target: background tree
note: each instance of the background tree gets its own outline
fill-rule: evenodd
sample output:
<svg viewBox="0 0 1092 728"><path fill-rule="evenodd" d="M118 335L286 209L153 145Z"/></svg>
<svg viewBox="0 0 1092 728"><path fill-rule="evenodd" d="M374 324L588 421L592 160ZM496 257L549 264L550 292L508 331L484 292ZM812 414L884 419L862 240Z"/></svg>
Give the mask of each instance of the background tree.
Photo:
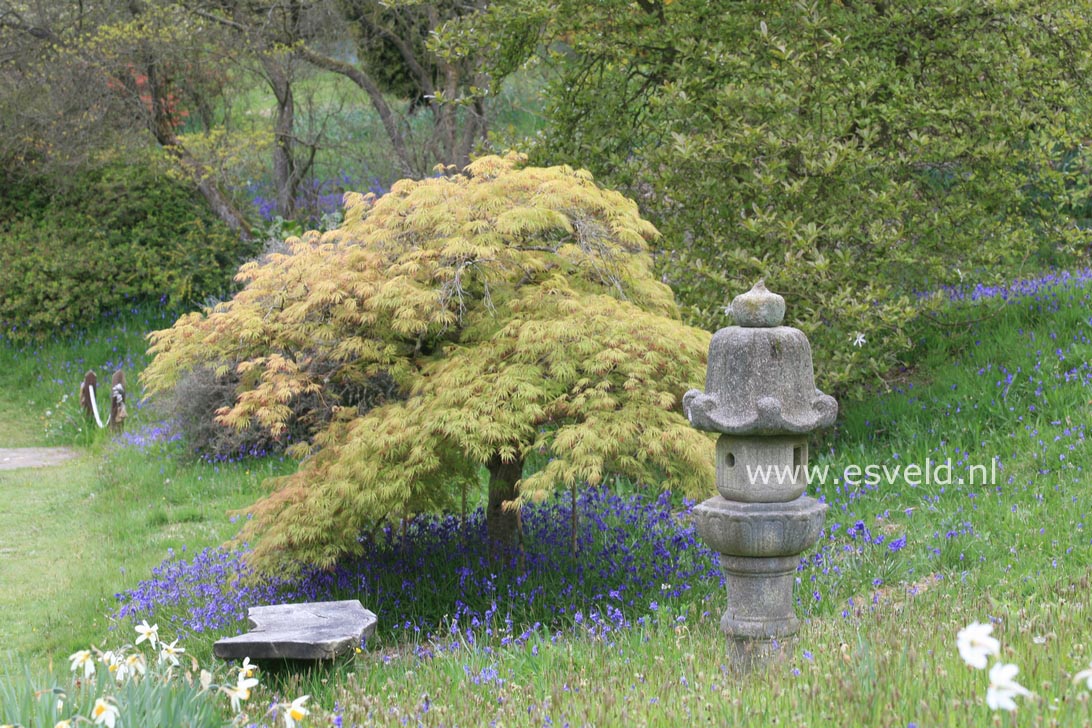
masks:
<svg viewBox="0 0 1092 728"><path fill-rule="evenodd" d="M481 11L478 4L444 3L423 4L414 0L386 3L354 0L343 3L343 11L360 46L362 63L349 63L323 51L313 42L300 46L301 56L316 67L345 76L365 92L379 117L406 176L419 177L427 175L437 163L460 169L468 163L474 146L485 138L488 127L484 101L495 81L486 74L484 60L473 47L453 48L442 54L436 51L436 43L423 40L440 34L445 24L456 19L463 13ZM384 97L384 90L411 90L404 108L393 107ZM427 109L429 122L424 130L411 119L421 105ZM380 59L384 62L373 67L365 64ZM390 59L395 59L395 70L391 70ZM388 53L377 53L377 45Z"/></svg>
<svg viewBox="0 0 1092 728"><path fill-rule="evenodd" d="M290 50L280 47L266 48L259 37L255 53L262 78L267 82L275 100L272 153L272 180L276 195L276 212L287 220L295 219L299 210L300 187L313 169L317 152L326 143L322 111L312 106L308 117L316 121L317 133L304 136L298 115L297 82L303 65Z"/></svg>
<svg viewBox="0 0 1092 728"><path fill-rule="evenodd" d="M195 184L217 215L241 237L249 237L250 225L205 165L192 154L176 133L189 112L187 100L206 113L215 102L210 99L223 90L222 66L226 46L217 42L219 29L206 21L201 23L170 5L150 5L140 2L94 5L55 3L17 4L4 0L0 5L0 39L12 50L0 59L0 76L6 91L0 97L5 132L4 151L10 174L47 174L60 181L93 160L122 155L154 143L174 158L189 181Z"/></svg>
<svg viewBox="0 0 1092 728"><path fill-rule="evenodd" d="M325 402L333 411L311 441L295 447L298 453L318 449L297 473L278 481L274 493L254 506L248 537L259 536L253 558L267 568L294 559L324 566L360 549L359 536L383 520L451 506L462 491L479 483L479 470L488 473L488 528L491 539L510 543L515 533L518 501L561 487L579 488L618 474L666 489L703 491L711 480L711 441L689 426L681 412L680 395L703 380L708 333L681 325L671 291L653 277L646 245L657 233L622 195L597 188L586 173L566 168L519 168L517 158L486 157L468 166L466 174L397 183L384 198L351 196L342 228L290 242L293 251L243 268L244 291L214 310L183 316L173 328L151 335L155 358L143 377L150 393L167 393L194 366L239 372L241 383L236 403L220 411L219 422L232 427L255 425L284 433L296 398L384 376L398 383L399 396L369 409L346 402Z"/></svg>
<svg viewBox="0 0 1092 728"><path fill-rule="evenodd" d="M607 0L601 3L560 2L550 16L557 81L552 85L549 133L533 154L538 162L576 161L632 194L665 235L658 243L658 268L680 296L686 320L712 329L726 323L722 310L730 295L762 276L789 299L816 350L821 386L841 391L887 372L910 345L908 325L922 308L918 295L943 285L1017 275L1023 269L1085 257L1090 236L1072 214L1087 205L1088 140L1092 134L1087 98L1092 42L1084 5L1073 0L1002 4L980 0L849 2L763 2L709 3ZM851 346L858 332L866 335L866 347Z"/></svg>
<svg viewBox="0 0 1092 728"><path fill-rule="evenodd" d="M444 38L462 19L486 12L486 3L422 3L417 0L378 2L371 0L344 0L336 5L328 0L277 0L259 5L232 0L184 1L198 17L215 20L244 34L256 47L285 49L295 58L326 72L337 74L351 81L365 96L379 119L404 176L427 176L437 164L462 168L469 160L472 149L485 138L487 130L486 97L494 91L507 64L486 64L483 54L490 46L450 42ZM414 119L418 108L427 109L427 124ZM346 42L357 46L356 54L345 54ZM387 94L394 91L404 98L392 101Z"/></svg>
<svg viewBox="0 0 1092 728"><path fill-rule="evenodd" d="M425 177L439 164L461 168L488 134L488 98L498 90L501 78L517 68L509 61L484 64L485 56L502 52L506 43L475 39L473 21L489 11L486 4L309 0L272 0L260 3L231 0L173 0L167 3L117 2L86 6L81 3L22 3L0 0L0 108L4 109L0 155L24 172L50 173L61 182L75 169L107 155L155 144L171 155L221 218L244 237L251 235L245 213L236 208L237 192L256 176L250 158L267 151L276 213L290 220L298 214L299 198L317 170L329 180L348 168L329 170L331 159L361 139L334 139L339 126L350 116L378 119L396 169L377 173L383 185L398 176ZM274 115L266 130L249 119L230 117L237 98L250 91L256 77L270 88ZM334 99L351 84L358 92L351 111ZM318 85L324 98L312 104L301 103ZM320 76L301 97L301 78ZM331 74L348 82L330 83Z"/></svg>
<svg viewBox="0 0 1092 728"><path fill-rule="evenodd" d="M211 101L223 88L224 74L215 68L216 37L158 6L52 2L14 3L0 0L0 211L0 249L5 263L0 274L0 330L13 339L49 335L72 326L86 326L103 312L127 308L140 301L169 299L175 304L204 299L230 288L232 271L255 250L239 237L247 228L246 221L177 134L196 98ZM234 232L221 222L225 218L236 223ZM215 200L223 202L214 215L210 211Z"/></svg>

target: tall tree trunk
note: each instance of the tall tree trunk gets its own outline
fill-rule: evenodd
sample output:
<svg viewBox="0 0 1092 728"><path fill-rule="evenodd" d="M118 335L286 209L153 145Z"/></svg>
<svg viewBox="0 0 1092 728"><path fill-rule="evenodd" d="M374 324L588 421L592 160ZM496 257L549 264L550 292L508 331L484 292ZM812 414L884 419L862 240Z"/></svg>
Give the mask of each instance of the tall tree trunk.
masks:
<svg viewBox="0 0 1092 728"><path fill-rule="evenodd" d="M470 154L479 140L483 140L487 138L488 127L484 103L481 98L477 98L471 105L467 106L463 129L457 146L453 153L454 164L461 170L470 163Z"/></svg>
<svg viewBox="0 0 1092 728"><path fill-rule="evenodd" d="M294 95L288 69L284 68L279 60L263 55L262 62L269 82L277 102L277 109L274 133L273 164L274 183L276 188L278 214L287 220L294 219L297 209L298 189L301 177L298 171L293 149L295 116L294 111Z"/></svg>
<svg viewBox="0 0 1092 728"><path fill-rule="evenodd" d="M504 550L515 546L519 525L518 513L513 502L505 509L504 504L515 500L517 496L517 484L522 476L522 460L517 459L506 463L498 456L494 456L487 465L490 477L486 513L487 536L490 543L491 554L497 555Z"/></svg>
<svg viewBox="0 0 1092 728"><path fill-rule="evenodd" d="M194 182L216 215L234 232L242 239L249 241L252 237L252 231L249 223L200 162L190 154L172 134L173 141L169 143L161 143L166 151L176 159L181 167Z"/></svg>
<svg viewBox="0 0 1092 728"><path fill-rule="evenodd" d="M178 162L182 169L189 175L216 215L236 234L243 240L251 240L253 236L250 224L200 162L195 158L176 140L174 144L165 148Z"/></svg>

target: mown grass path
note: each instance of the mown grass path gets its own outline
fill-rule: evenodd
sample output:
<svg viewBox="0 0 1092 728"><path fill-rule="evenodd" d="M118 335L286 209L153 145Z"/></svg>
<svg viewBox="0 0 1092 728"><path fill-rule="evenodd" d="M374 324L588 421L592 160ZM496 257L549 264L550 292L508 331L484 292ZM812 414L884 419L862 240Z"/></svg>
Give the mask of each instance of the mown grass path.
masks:
<svg viewBox="0 0 1092 728"><path fill-rule="evenodd" d="M0 651L39 656L66 650L74 641L103 641L117 585L118 556L107 509L101 501L100 447L53 447L47 429L47 416L60 413L58 389L72 392L63 414L68 420L83 422L75 400L79 382L58 387L53 380L59 371L78 370L84 365L67 367L38 349L33 353L5 348L0 355L6 366L0 376L0 600ZM113 577L104 579L106 568ZM60 439L70 444L75 438Z"/></svg>
<svg viewBox="0 0 1092 728"><path fill-rule="evenodd" d="M92 458L84 455L47 468L28 468L0 471L0 585L0 645L7 649L36 652L56 646L52 634L103 634L107 603L112 601L113 585L101 582L99 567L90 567L108 557L103 528L87 515L95 495L89 484L96 482ZM84 615L78 619L85 624L76 624L74 615ZM103 615L88 619L86 615Z"/></svg>
<svg viewBox="0 0 1092 728"><path fill-rule="evenodd" d="M143 406L138 374L146 361L145 332L171 324L178 312L160 308L111 316L89 331L16 346L0 339L0 450L66 445L76 456L45 468L0 469L0 676L14 665L29 664L37 669L52 661L67 670L66 656L90 645L113 648L125 642L111 631L118 604L114 594L134 587L171 553L223 544L239 530L230 512L255 502L265 478L291 469L292 463L206 463L184 460L180 446L164 440L159 413ZM79 408L78 391L85 372L91 369L103 377L120 368L129 376L131 403L126 435L121 437L90 424ZM9 652L15 661L3 660Z"/></svg>

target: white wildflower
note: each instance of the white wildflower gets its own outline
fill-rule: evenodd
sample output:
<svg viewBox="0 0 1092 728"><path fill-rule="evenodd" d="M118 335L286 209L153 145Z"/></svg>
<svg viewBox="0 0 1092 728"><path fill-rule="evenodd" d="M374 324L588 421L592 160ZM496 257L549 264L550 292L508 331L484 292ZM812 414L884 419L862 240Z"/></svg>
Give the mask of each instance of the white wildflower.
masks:
<svg viewBox="0 0 1092 728"><path fill-rule="evenodd" d="M990 682L987 692L986 701L988 706L993 710L1002 709L1008 711L1014 711L1017 706L1013 699L1016 695L1031 696L1031 692L1015 681L1015 677L1019 670L1015 664L1005 664L998 662L991 669L989 674Z"/></svg>
<svg viewBox="0 0 1092 728"><path fill-rule="evenodd" d="M1000 642L991 636L993 625L973 622L957 634L957 647L961 656L967 664L978 669L984 669L987 665L989 655L998 655L1000 651Z"/></svg>

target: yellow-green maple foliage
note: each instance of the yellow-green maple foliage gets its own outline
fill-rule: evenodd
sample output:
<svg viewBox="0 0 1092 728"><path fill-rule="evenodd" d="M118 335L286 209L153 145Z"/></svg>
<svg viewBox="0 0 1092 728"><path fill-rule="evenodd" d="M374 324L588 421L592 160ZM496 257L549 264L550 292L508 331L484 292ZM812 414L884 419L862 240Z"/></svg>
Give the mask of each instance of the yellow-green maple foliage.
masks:
<svg viewBox="0 0 1092 728"><path fill-rule="evenodd" d="M483 464L539 462L519 483L519 499L539 497L555 489L597 484L617 473L658 487L701 493L712 487L711 439L691 428L681 412L681 394L703 384L709 333L681 324L671 290L652 275L647 243L658 233L623 195L598 188L587 173L566 167L531 168L517 155L480 158L461 175L398 182L385 197L346 195L346 222L337 230L289 241L291 252L246 265L238 275L246 288L211 311L185 315L170 329L151 334L153 359L143 378L151 392L167 391L195 365L238 371L242 383L234 406L217 414L224 426L283 428L295 397L322 392L331 379L363 382L383 372L395 378L405 397L365 411L343 407L304 449L312 453L295 474L276 480L271 494L253 506L246 536L254 543L253 562L266 569L297 561L326 566L359 548L358 535L382 519L451 507L462 488L477 485Z"/></svg>

